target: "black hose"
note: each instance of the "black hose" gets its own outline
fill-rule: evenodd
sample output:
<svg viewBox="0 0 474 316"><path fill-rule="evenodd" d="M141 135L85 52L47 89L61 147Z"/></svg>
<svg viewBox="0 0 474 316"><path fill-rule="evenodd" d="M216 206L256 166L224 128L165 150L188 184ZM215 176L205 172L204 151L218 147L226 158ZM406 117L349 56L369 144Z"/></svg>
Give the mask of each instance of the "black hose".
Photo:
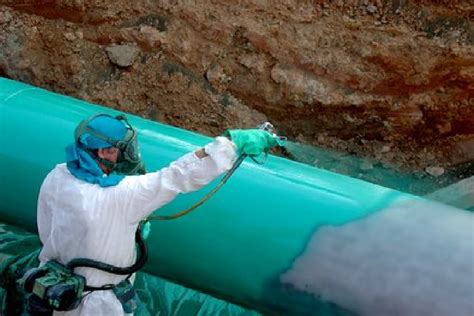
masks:
<svg viewBox="0 0 474 316"><path fill-rule="evenodd" d="M135 236L135 240L138 246L139 252L138 258L136 262L131 266L127 267L118 267L91 259L85 258L79 258L73 259L67 263L66 267L72 271L77 267L86 267L93 268L115 274L122 275L130 275L138 271L144 266L148 259L148 253L147 248L142 236L141 231L141 223L136 230Z"/></svg>

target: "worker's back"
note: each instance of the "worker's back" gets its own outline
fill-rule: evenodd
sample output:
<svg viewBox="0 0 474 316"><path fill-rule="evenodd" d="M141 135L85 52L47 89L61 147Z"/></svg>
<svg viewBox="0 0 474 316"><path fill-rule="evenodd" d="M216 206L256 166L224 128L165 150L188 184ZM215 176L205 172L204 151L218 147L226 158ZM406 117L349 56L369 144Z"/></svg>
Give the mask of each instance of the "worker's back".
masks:
<svg viewBox="0 0 474 316"><path fill-rule="evenodd" d="M131 266L135 261L134 238L137 225L127 222L126 207L116 197L118 187L110 187L104 188L95 184L91 184L76 178L69 172L65 164L57 165L47 177L42 185L38 201L38 225L39 233L43 246L40 256L42 263L54 259L66 264L73 258L87 258L121 267ZM126 277L89 268L78 268L74 271L85 276L88 285L99 286L106 284L116 284Z"/></svg>

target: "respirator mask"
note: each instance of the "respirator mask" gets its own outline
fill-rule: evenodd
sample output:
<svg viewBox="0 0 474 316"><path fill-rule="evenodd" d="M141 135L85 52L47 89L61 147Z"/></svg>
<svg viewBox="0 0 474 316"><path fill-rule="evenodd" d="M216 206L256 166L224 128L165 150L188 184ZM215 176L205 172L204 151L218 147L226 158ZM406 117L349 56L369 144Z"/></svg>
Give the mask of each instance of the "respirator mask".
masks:
<svg viewBox="0 0 474 316"><path fill-rule="evenodd" d="M128 123L127 119L122 115L120 115L115 118L124 122L125 126L127 127L127 131L123 140L117 141L112 145L119 149L119 154L116 163L112 165L112 171L121 174L131 175L144 174L146 173L141 157L137 138L137 134L134 128Z"/></svg>

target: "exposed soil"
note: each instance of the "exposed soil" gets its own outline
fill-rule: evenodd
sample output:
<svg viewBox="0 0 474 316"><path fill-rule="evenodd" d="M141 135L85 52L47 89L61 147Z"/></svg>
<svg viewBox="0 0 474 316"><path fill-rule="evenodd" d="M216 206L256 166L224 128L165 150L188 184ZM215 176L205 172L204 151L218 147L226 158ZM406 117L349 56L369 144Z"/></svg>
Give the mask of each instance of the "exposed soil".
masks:
<svg viewBox="0 0 474 316"><path fill-rule="evenodd" d="M372 159L406 170L423 171L430 167L439 167L449 170L474 159L474 2L441 0L421 1L383 0L323 1L268 1L202 0L198 1L100 0L0 0L0 75L170 124L210 135L216 135L228 128L252 127L265 120L271 121L289 138L306 144L321 146Z"/></svg>

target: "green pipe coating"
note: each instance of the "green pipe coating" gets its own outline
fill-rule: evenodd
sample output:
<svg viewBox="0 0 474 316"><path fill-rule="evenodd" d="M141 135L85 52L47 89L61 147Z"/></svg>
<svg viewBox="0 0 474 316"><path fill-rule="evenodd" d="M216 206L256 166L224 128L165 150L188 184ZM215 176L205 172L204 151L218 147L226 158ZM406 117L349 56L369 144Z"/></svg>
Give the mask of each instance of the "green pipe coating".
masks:
<svg viewBox="0 0 474 316"><path fill-rule="evenodd" d="M473 214L468 212L352 178L276 157L271 155L264 166L246 160L223 188L199 209L179 220L163 222L154 221L148 242L150 258L146 268L147 272L236 303L270 313L335 315L356 314L376 315L391 314L416 315L445 313L466 315L474 310L472 281L473 277ZM73 130L82 118L101 112L115 115L120 112L0 77L0 212L2 221L36 232L36 200L42 180L55 165L64 162L66 145L73 141ZM127 114L130 122L137 129L143 158L149 171L158 170L179 157L211 141L208 137ZM160 214L172 214L191 205L216 185L218 179L207 187L197 192L181 196L160 210Z"/></svg>

